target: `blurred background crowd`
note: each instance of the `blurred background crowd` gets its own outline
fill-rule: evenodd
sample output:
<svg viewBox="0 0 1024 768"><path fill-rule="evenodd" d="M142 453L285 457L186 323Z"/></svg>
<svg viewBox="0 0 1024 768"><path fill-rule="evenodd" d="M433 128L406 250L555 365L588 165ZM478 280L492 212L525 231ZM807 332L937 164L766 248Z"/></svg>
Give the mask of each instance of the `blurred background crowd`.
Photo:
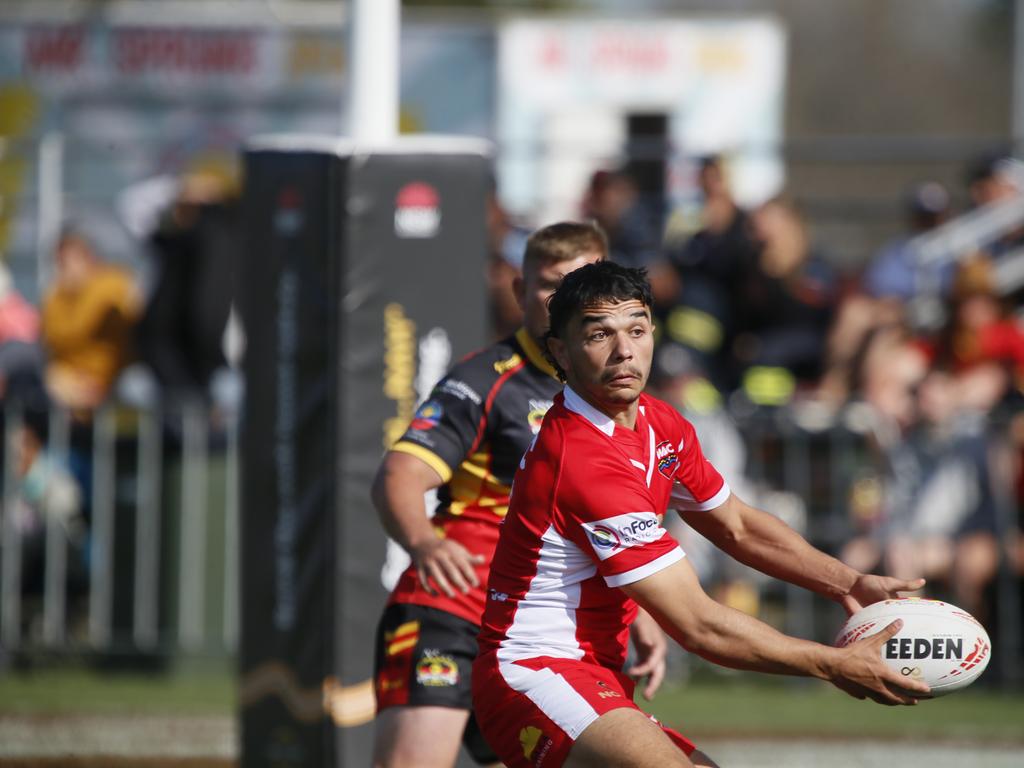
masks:
<svg viewBox="0 0 1024 768"><path fill-rule="evenodd" d="M495 140L495 182L487 224L491 252L478 255L489 295L494 338L514 332L521 319L512 290L528 232L557 218L595 219L608 235L614 261L647 269L657 302L658 344L651 387L694 421L708 454L740 495L781 516L820 546L860 569L930 579L925 595L954 601L1020 648L1024 474L1024 174L1013 116L1013 2L835 4L782 0L772 3L517 3L515 10L565 10L520 26L496 13L502 3L459 3L456 11L408 2L403 43L403 130L468 133ZM15 587L24 600L5 614L5 647L37 642L59 645L74 637L73 600L106 583L111 614L84 603L83 633L122 625L135 644L167 628L205 648L204 619L230 609L231 588L192 611L190 566L139 562L172 541L228 581L217 547L233 535L231 517L207 487L219 461L228 466L243 384L238 370L245 342L232 306L232 275L243 268L238 152L247 136L266 130L336 130L344 80L341 3L140 2L118 15L71 5L47 15L42 2L7 4L0 41L0 394L4 424L4 596L11 606ZM835 617L815 618L798 597L721 558L691 531L677 531L709 587L730 605L765 615L777 609L791 630L820 633ZM593 38L593 78L605 80L604 112L556 113L558 68L577 55L565 41ZM698 97L685 90L664 20L672 20L712 75ZM170 602L142 621L143 599L102 571L146 576L156 596L174 584ZM629 92L644 77L672 84L665 106L629 105ZM641 9L647 26L615 38L603 19L571 12L627 13ZM533 135L509 116L544 107L554 115ZM746 61L758 74L725 109L715 98L744 77ZM67 583L71 606L46 613L54 580ZM160 448L149 453L145 418L155 416ZM152 497L161 501L152 526L136 513ZM585 96L594 85L577 72L563 79ZM235 641L229 620L218 618L218 643ZM214 522L188 520L197 497ZM551 84L529 79L537 66L553 69ZM820 62L825 47L850 65ZM128 510L114 528L105 507Z"/></svg>
<svg viewBox="0 0 1024 768"><path fill-rule="evenodd" d="M827 244L816 241L798 202L785 193L748 209L737 203L730 189L727 158L705 155L697 163L701 202L695 216L679 222L656 201L645 202L628 167L597 170L581 195L580 216L598 221L609 235L613 261L647 268L656 299L659 333L652 387L695 421L711 458L730 474L739 493L796 518L789 521L860 570L929 578L928 595L953 601L992 626L999 568L1024 576L1024 544L1016 513L1022 501L1024 330L1016 282L1003 279L1000 269L1017 259L1024 231L1017 226L935 265L925 260L926 235L980 209L1018 198L1024 189L1024 164L997 153L979 157L965 168L960 209L944 184L926 179L905 190L901 210L906 226L855 271L839 272L829 258ZM758 577L716 558L705 543L680 527L679 533L722 599L747 610L758 611ZM861 442L854 475L819 499L812 473L832 471L831 482L845 476L836 437L841 430L855 433ZM503 307L498 334L506 333L520 321L509 298L514 252L496 259L493 307ZM755 430L781 427L784 432L801 431L802 437L776 448L767 460L777 466L752 468L749 452L766 450ZM818 462L795 456L800 440L812 441Z"/></svg>

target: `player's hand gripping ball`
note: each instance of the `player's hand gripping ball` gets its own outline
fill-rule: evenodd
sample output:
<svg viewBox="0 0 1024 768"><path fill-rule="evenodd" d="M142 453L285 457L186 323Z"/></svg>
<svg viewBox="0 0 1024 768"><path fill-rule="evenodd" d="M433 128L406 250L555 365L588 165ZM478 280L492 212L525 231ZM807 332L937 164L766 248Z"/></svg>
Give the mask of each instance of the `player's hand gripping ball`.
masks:
<svg viewBox="0 0 1024 768"><path fill-rule="evenodd" d="M938 697L965 688L980 676L987 666L991 655L991 644L987 632L978 621L965 611L945 602L915 598L885 600L871 605L852 615L837 636L835 645L841 647L879 631L896 619L903 619L902 629L882 647L882 655L888 665L902 675L923 681L931 687L931 697Z"/></svg>

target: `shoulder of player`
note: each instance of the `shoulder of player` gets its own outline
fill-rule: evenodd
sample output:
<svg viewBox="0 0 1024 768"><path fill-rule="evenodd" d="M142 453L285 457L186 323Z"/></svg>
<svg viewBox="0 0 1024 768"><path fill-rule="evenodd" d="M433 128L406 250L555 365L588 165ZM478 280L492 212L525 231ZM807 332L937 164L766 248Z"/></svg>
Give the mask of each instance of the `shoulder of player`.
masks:
<svg viewBox="0 0 1024 768"><path fill-rule="evenodd" d="M452 367L437 386L443 389L468 389L475 397L470 394L471 399L485 399L496 384L510 372L522 367L523 362L511 340L502 340L468 355Z"/></svg>
<svg viewBox="0 0 1024 768"><path fill-rule="evenodd" d="M641 404L645 409L645 414L647 418L656 428L661 427L669 429L681 429L685 433L693 433L693 426L677 409L668 403L645 393L642 397Z"/></svg>

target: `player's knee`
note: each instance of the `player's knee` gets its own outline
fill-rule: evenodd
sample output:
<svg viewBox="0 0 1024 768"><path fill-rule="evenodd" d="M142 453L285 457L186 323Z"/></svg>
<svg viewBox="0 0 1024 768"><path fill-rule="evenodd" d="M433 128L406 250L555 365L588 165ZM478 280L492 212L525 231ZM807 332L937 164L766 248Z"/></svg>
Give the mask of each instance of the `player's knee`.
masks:
<svg viewBox="0 0 1024 768"><path fill-rule="evenodd" d="M594 768L598 766L643 765L655 768L693 768L693 763L670 739L663 730L639 710L624 708L606 712L583 731L571 749L564 765L568 768Z"/></svg>

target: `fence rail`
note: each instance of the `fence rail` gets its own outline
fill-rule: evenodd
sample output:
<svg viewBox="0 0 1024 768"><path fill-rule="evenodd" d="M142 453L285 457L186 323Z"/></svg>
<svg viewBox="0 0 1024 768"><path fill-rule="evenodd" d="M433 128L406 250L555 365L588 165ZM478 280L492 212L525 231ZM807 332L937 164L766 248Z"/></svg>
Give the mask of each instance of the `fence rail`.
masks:
<svg viewBox="0 0 1024 768"><path fill-rule="evenodd" d="M184 652L231 654L237 649L239 597L238 570L238 420L220 412L214 420L205 404L193 402L163 411L110 405L94 413L89 423L76 422L66 410L54 410L45 417L48 437L36 460L47 462L46 482L73 481L80 492L75 509L57 509L49 487L34 493L27 487L24 446L25 414L14 405L4 410L3 533L0 561L0 637L5 651L92 651L125 654Z"/></svg>

